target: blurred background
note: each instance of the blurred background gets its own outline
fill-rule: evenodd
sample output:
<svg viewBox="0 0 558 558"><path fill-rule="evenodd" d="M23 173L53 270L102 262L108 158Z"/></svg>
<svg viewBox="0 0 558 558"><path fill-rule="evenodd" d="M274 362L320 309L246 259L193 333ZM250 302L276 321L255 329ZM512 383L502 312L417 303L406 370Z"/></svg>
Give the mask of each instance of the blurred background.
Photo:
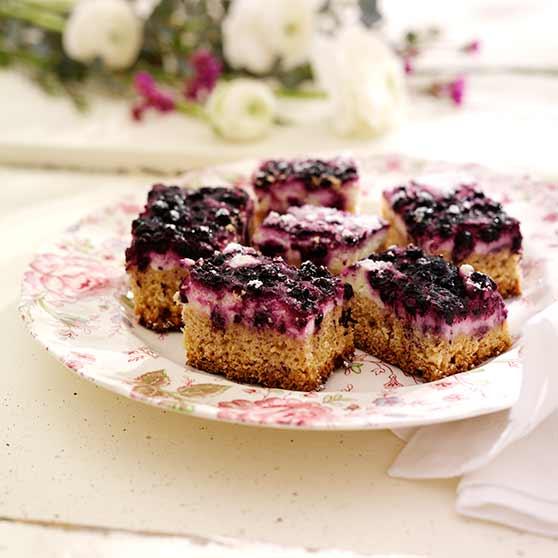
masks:
<svg viewBox="0 0 558 558"><path fill-rule="evenodd" d="M345 0L264 3L246 0L186 0L140 1L4 0L0 8L1 42L0 88L4 101L0 106L0 163L90 169L177 172L189 167L241 158L340 150L393 151L429 158L478 162L500 167L551 173L555 170L551 136L556 127L558 90L557 71L558 36L555 32L558 5L550 0L499 0L450 3L432 0L422 2ZM255 116L248 113L253 102Z"/></svg>

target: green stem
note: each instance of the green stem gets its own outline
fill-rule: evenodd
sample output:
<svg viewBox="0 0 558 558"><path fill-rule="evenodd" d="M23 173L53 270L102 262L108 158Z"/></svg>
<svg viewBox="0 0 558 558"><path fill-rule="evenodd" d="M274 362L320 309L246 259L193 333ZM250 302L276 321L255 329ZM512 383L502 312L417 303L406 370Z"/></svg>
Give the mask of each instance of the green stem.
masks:
<svg viewBox="0 0 558 558"><path fill-rule="evenodd" d="M204 108L200 104L188 101L181 101L183 100L175 102L176 110L186 115L201 119L202 120L207 122L209 120L207 113Z"/></svg>
<svg viewBox="0 0 558 558"><path fill-rule="evenodd" d="M307 99L323 99L327 98L326 92L321 90L315 89L297 89L281 87L277 89L276 88L275 92L278 97L290 98Z"/></svg>
<svg viewBox="0 0 558 558"><path fill-rule="evenodd" d="M65 25L65 18L58 14L27 4L9 1L4 4L0 3L0 17L12 18L21 20L46 30L61 33Z"/></svg>
<svg viewBox="0 0 558 558"><path fill-rule="evenodd" d="M291 126L295 124L293 120L288 118L284 116L276 116L274 119L274 124L278 125L279 126Z"/></svg>
<svg viewBox="0 0 558 558"><path fill-rule="evenodd" d="M26 4L31 7L41 10L46 10L57 13L61 14L65 14L69 13L72 9L77 0L21 0L17 3L22 4Z"/></svg>
<svg viewBox="0 0 558 558"><path fill-rule="evenodd" d="M16 51L5 51L0 48L0 55L11 61L15 61L20 63L24 65L28 65L40 69L44 69L44 61L39 57L34 55L27 51L20 49Z"/></svg>

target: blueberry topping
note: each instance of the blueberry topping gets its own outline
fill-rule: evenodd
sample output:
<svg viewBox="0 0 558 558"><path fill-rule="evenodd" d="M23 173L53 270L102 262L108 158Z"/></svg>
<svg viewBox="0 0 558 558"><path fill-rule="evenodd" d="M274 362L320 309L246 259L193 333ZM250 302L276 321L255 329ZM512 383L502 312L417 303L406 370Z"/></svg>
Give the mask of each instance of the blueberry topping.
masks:
<svg viewBox="0 0 558 558"><path fill-rule="evenodd" d="M239 315L239 322L244 320L243 304L250 304L256 308L250 325L257 327L278 327L286 314L292 317L291 321L298 328L304 328L313 317L318 325L323 319L323 306L331 302L337 304L341 302L344 287L340 279L331 275L325 267L319 266L307 261L299 269L288 265L281 259L265 257L253 249L239 246L237 251L228 248L222 253L198 260L189 270L188 275L181 285L180 294L183 302L190 298L189 294L199 288L210 290L219 300L230 292L239 300L234 322ZM215 322L212 313L212 321L217 328L220 321Z"/></svg>
<svg viewBox="0 0 558 558"><path fill-rule="evenodd" d="M496 285L490 277L475 271L468 277L461 273L458 267L438 256L429 256L415 246L404 248L392 248L382 253L370 256L369 260L390 264L374 266L367 270L367 278L370 284L378 293L383 302L393 307L401 313L413 317L429 314L442 320L449 325L472 314L476 316L483 315L490 315L497 310L505 311L503 300L497 291Z"/></svg>
<svg viewBox="0 0 558 558"><path fill-rule="evenodd" d="M521 252L522 238L518 221L508 215L503 209L501 204L489 198L474 185L461 185L446 194L437 192L433 189L411 181L408 185L400 186L385 194L395 212L402 218L413 241L421 245L439 237L442 241L454 238L452 258L454 262L461 262L473 252L477 241L488 243L500 240L503 235L510 239L509 246L513 253Z"/></svg>
<svg viewBox="0 0 558 558"><path fill-rule="evenodd" d="M319 265L327 265L334 252L338 250L347 250L361 245L370 239L374 234L381 233L387 229L387 225L384 221L373 216L356 216L333 208L317 207L307 205L300 207L292 207L283 215L273 212L268 215L254 237L254 244L267 256L284 255L286 251L285 245L300 255L301 261L309 260ZM277 236L283 239L281 244L276 240Z"/></svg>
<svg viewBox="0 0 558 558"><path fill-rule="evenodd" d="M220 250L231 241L240 242L246 241L251 208L251 202L247 193L239 188L216 187L204 187L197 190L191 190L158 184L151 189L145 209L132 224L133 242L126 252L126 263L137 265L141 271L149 266L151 253L165 254L170 251L182 258L187 257L194 259L211 255L216 250Z"/></svg>
<svg viewBox="0 0 558 558"><path fill-rule="evenodd" d="M302 182L307 190L313 190L327 188L331 188L336 185L357 179L358 175L355 161L348 159L337 158L332 160L317 159L295 160L290 161L284 160L270 160L263 162L253 176L253 184L256 189L267 190L275 183L293 180Z"/></svg>

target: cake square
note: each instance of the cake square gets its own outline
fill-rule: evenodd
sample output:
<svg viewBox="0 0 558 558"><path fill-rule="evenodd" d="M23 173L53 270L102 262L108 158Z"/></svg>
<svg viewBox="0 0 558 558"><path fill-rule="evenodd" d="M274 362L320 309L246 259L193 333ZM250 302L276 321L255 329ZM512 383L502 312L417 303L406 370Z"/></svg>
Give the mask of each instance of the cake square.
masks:
<svg viewBox="0 0 558 558"><path fill-rule="evenodd" d="M292 390L309 391L319 389L337 365L353 354L352 334L348 315L344 310L344 285L340 279L331 275L326 269L305 261L300 268L291 267L279 258L267 258L253 249L230 243L222 253L196 261L186 260L187 274L181 285L179 298L183 305L184 337L188 364L200 369L223 375L230 380Z"/></svg>
<svg viewBox="0 0 558 558"><path fill-rule="evenodd" d="M382 246L387 234L388 226L384 220L372 215L355 215L335 209L307 205L300 207L292 207L283 215L274 211L269 214L253 236L253 245L265 255L272 257L279 256L286 260L290 265L299 266L305 261L311 261L315 264L327 267L331 273L338 274L348 266L370 255Z"/></svg>
<svg viewBox="0 0 558 558"><path fill-rule="evenodd" d="M239 188L217 187L204 187L196 190L158 184L150 190L144 211L132 222L132 242L126 253L126 266L134 296L135 311L141 324L156 331L178 330L182 326L180 306L175 302L174 297L186 272L180 263L183 258L195 259L212 255L216 250L220 250L230 242L247 242L253 204L248 194Z"/></svg>
<svg viewBox="0 0 558 558"><path fill-rule="evenodd" d="M332 159L296 159L292 160L276 159L264 161L254 173L251 181L258 203L256 223L261 223L270 210L283 214L292 206L312 205L330 207L350 212L356 212L359 190L359 179L355 160L348 158L337 157Z"/></svg>
<svg viewBox="0 0 558 558"><path fill-rule="evenodd" d="M476 184L459 184L447 191L414 181L383 192L383 215L391 224L387 245L395 244L399 245L416 244L429 254L441 256L457 264L468 263L479 271L488 275L495 281L501 294L506 297L520 295L521 285L519 264L522 250L522 237L519 221L506 213L501 204L486 196Z"/></svg>
<svg viewBox="0 0 558 558"><path fill-rule="evenodd" d="M503 299L491 278L474 270L470 265L464 264L459 267L438 256L429 256L415 246L405 248L395 247L357 263L341 276L347 283L347 296L354 325L355 346L391 364L399 366L404 372L420 376L431 381L475 367L488 358L499 354L508 349L511 343L506 320L507 312Z"/></svg>

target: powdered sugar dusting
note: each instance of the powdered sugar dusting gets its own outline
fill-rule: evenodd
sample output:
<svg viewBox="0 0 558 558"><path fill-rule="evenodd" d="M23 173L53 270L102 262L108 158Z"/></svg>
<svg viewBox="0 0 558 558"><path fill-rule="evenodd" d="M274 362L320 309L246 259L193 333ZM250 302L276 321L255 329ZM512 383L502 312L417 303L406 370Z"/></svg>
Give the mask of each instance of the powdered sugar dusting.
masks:
<svg viewBox="0 0 558 558"><path fill-rule="evenodd" d="M371 271L380 271L388 269L393 269L393 265L391 262L383 261L378 261L366 259L367 260L362 260L357 264L366 270Z"/></svg>
<svg viewBox="0 0 558 558"><path fill-rule="evenodd" d="M258 263L258 259L253 256L245 254L236 254L229 262L230 267L235 268L250 266L254 265Z"/></svg>

